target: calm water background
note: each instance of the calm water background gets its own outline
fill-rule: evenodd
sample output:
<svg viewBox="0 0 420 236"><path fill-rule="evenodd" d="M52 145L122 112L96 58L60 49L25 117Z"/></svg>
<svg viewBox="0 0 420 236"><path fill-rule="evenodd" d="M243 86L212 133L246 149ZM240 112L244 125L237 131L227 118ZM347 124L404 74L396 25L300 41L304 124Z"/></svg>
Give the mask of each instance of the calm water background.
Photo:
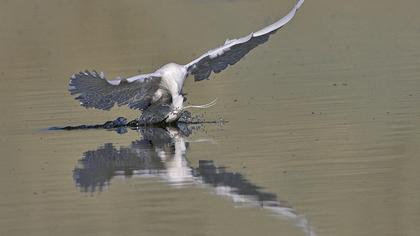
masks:
<svg viewBox="0 0 420 236"><path fill-rule="evenodd" d="M200 160L209 160L253 186L257 192L274 195L278 208L290 209L289 215L262 206L261 201L250 200L251 204L238 203L238 199L196 178L173 184L164 169L161 175L147 176L109 173L108 184L100 191L78 187L73 173L88 151L100 150L108 142L116 149L130 147L133 141L142 139L142 135L133 130L122 136L114 132L99 130L60 132L44 131L47 127L61 125L95 124L121 116L136 118L136 112L121 108L106 112L84 109L67 93L69 75L84 69L103 70L109 78L151 71L168 62L187 63L209 49L220 45L227 38L240 37L267 24L284 15L294 4L294 0L220 0L214 1L200 0L84 1L44 0L0 0L0 133L1 160L0 171L0 235L310 235L418 235L420 228L420 38L420 2L416 0L334 1L330 0L306 1L294 20L263 45L254 50L244 60L210 80L198 83L188 80L185 87L190 103L201 104L218 97L218 104L204 113L205 118L210 120L222 117L230 122L222 126L210 125L188 137L177 139L178 146L164 153L182 160L187 171L197 169ZM184 141L189 143L187 150L178 155ZM159 149L155 146L150 148L154 159Z"/></svg>

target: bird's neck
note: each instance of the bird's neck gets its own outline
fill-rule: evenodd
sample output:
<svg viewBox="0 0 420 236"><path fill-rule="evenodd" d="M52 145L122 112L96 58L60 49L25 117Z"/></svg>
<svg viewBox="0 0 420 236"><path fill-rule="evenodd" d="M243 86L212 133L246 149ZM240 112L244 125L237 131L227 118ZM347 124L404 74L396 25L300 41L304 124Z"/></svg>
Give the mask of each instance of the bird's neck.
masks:
<svg viewBox="0 0 420 236"><path fill-rule="evenodd" d="M167 85L173 96L176 95L173 93L180 94L185 80L187 76L187 72L184 66L173 63L169 63L161 68L159 71L162 75L162 77L164 81Z"/></svg>

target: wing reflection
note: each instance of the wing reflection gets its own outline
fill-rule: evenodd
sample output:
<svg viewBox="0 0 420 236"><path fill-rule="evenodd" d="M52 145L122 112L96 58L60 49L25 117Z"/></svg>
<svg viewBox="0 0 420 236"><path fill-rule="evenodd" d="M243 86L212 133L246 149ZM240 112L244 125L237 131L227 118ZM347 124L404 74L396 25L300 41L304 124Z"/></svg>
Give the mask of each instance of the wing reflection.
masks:
<svg viewBox="0 0 420 236"><path fill-rule="evenodd" d="M82 192L90 192L101 191L110 184L111 179L116 176L129 177L133 176L148 177L157 177L166 181L173 186L180 186L194 184L210 188L215 194L229 198L237 204L267 209L275 215L284 218L291 220L308 235L315 235L306 218L298 213L285 201L280 201L276 194L263 191L260 187L252 183L241 174L227 171L225 167L215 165L212 160L199 160L199 167L191 167L186 158L189 143L186 139L192 132L192 128L180 123L177 127L144 127L139 130L142 139L132 142L130 146L117 148L109 143L104 145L93 151L86 151L73 172L73 179Z"/></svg>
<svg viewBox="0 0 420 236"><path fill-rule="evenodd" d="M73 172L73 179L82 192L89 192L102 191L104 187L109 185L112 178L116 176L121 176L130 177L134 175L139 176L155 176L163 178L174 184L181 184L192 181L192 169L189 167L185 157L185 153L188 145L185 141L185 137L187 137L191 134L192 130L184 124L177 127L143 127L139 131L143 139L133 141L130 146L117 148L111 143L100 146L96 151L86 151Z"/></svg>

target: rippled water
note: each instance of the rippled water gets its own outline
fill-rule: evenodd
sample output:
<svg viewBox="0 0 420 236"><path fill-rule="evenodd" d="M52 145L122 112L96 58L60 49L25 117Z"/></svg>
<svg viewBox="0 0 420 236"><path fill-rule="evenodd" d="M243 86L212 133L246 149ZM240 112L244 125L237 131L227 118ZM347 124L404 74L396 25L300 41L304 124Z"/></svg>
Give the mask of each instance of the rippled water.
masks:
<svg viewBox="0 0 420 236"><path fill-rule="evenodd" d="M284 15L295 2L286 0L226 1L181 0L143 1L12 1L2 0L0 11L0 112L0 145L2 152L0 170L0 235L353 235L418 235L420 218L420 146L420 43L420 2L412 0L396 1L306 1L294 20L238 64L209 80L197 83L187 79L185 90L191 103L203 104L218 97L218 104L202 114L206 120L224 119L230 122L220 125L212 124L196 127L149 128L120 135L107 130L48 131L47 127L100 123L123 116L133 119L139 114L124 108L104 112L84 109L66 92L70 74L86 69L103 70L109 78L151 71L167 62L186 63L229 38L242 36Z"/></svg>

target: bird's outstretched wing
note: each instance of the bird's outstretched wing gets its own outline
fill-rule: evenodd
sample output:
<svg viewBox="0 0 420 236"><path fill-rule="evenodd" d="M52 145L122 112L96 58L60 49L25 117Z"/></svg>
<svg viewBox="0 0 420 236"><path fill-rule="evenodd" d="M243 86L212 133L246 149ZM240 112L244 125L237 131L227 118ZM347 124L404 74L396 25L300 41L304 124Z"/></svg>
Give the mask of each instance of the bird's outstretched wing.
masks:
<svg viewBox="0 0 420 236"><path fill-rule="evenodd" d="M129 108L143 110L150 106L154 94L159 87L161 78L159 73L155 73L135 76L126 79L106 80L104 74L93 71L87 71L83 72L80 72L72 76L69 83L69 90L72 95L78 95L75 99L79 100L81 105L87 108L95 108L105 110L110 110L116 103L118 106L127 105Z"/></svg>
<svg viewBox="0 0 420 236"><path fill-rule="evenodd" d="M304 0L298 0L296 4L288 14L276 22L260 30L247 36L238 39L230 40L226 40L225 45L209 51L195 60L186 65L187 71L194 76L196 82L209 78L211 72L219 73L230 65L234 65L250 51L257 46L266 42L271 34L273 34L292 19L299 8L303 4Z"/></svg>

